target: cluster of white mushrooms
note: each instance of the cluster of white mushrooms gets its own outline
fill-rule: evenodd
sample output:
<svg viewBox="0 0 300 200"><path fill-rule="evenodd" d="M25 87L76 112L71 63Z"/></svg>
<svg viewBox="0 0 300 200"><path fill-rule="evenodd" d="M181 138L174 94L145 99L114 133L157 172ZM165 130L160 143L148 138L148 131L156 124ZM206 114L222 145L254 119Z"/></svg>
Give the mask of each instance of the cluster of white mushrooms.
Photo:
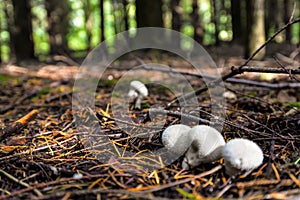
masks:
<svg viewBox="0 0 300 200"><path fill-rule="evenodd" d="M225 170L227 174L231 176L239 174L241 172L245 172L249 173L263 163L263 152L257 144L247 139L233 139L226 143L221 133L212 127L205 125L198 125L191 128L185 125L178 124L170 126L162 133L162 142L168 151L179 157L185 154L182 165L182 168L187 169L195 167L202 163L207 163L218 160L222 157L224 158Z"/></svg>
<svg viewBox="0 0 300 200"><path fill-rule="evenodd" d="M233 139L226 143L221 133L212 127L205 125L199 125L192 127L180 124L167 127L162 135L162 141L167 150L175 156L179 157L185 154L182 165L182 168L187 169L195 167L200 164L215 161L223 157L224 158L225 170L227 174L231 176L239 174L241 172L245 172L249 173L263 163L263 152L257 144L247 139ZM130 82L130 86L128 96L131 100L135 100L135 109L141 109L141 101L148 96L148 89L142 82L135 80Z"/></svg>

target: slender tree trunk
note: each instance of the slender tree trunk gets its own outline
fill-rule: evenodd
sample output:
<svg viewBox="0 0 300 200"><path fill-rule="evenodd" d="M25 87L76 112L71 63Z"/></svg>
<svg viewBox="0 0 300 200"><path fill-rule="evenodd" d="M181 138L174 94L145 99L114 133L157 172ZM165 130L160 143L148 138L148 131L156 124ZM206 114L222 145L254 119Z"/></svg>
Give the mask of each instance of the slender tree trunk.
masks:
<svg viewBox="0 0 300 200"><path fill-rule="evenodd" d="M281 27L283 20L283 11L284 9L282 3L284 3L280 0L273 0L269 1L265 1L265 34L267 39L269 37ZM275 39L276 42L282 42L284 36L283 33L281 33L277 35Z"/></svg>
<svg viewBox="0 0 300 200"><path fill-rule="evenodd" d="M284 23L288 23L289 19L290 20L293 10L293 1L289 0L284 0ZM291 43L292 37L292 33L291 29L292 27L290 26L285 29L285 38L287 42Z"/></svg>
<svg viewBox="0 0 300 200"><path fill-rule="evenodd" d="M241 8L242 10L241 4L241 0L231 0L231 10L232 28L233 36L232 41L238 43L244 42L243 41L243 33L242 29L243 29L242 21Z"/></svg>
<svg viewBox="0 0 300 200"><path fill-rule="evenodd" d="M33 59L35 58L34 53L34 46L32 34L32 20L30 4L29 0L12 0L13 7L14 11L14 29L12 37L13 40L14 48L16 55L17 62L21 62L20 61Z"/></svg>
<svg viewBox="0 0 300 200"><path fill-rule="evenodd" d="M123 17L125 29L125 31L129 30L129 26L128 17L127 7L128 3L127 0L124 0L122 1L123 5L123 16L125 17Z"/></svg>
<svg viewBox="0 0 300 200"><path fill-rule="evenodd" d="M2 18L2 15L0 15L0 32L1 34L4 30L1 28L4 27L3 22L6 21L6 20ZM2 63L2 48L3 42L2 37L0 37L0 63ZM0 9L3 10L3 5L4 4L0 5Z"/></svg>
<svg viewBox="0 0 300 200"><path fill-rule="evenodd" d="M3 5L5 15L7 22L7 32L8 30L10 40L8 45L9 45L10 52L9 53L9 57L10 61L15 62L16 60L16 55L15 51L14 44L13 32L12 27L14 27L14 21L13 10L8 9L11 8L11 2L7 1L9 0L4 0L3 3L4 7Z"/></svg>
<svg viewBox="0 0 300 200"><path fill-rule="evenodd" d="M199 19L199 13L198 0L193 0L192 5L193 10L191 14L192 23L194 30L194 40L199 43L202 43L203 39L204 32L203 28Z"/></svg>
<svg viewBox="0 0 300 200"><path fill-rule="evenodd" d="M122 21L117 14L120 10L119 8L119 4L118 2L114 2L113 0L112 5L113 5L112 7L113 11L112 9L112 13L114 20L114 31L116 35L118 33L121 32L122 26Z"/></svg>
<svg viewBox="0 0 300 200"><path fill-rule="evenodd" d="M273 5L272 6L273 1L265 1L265 37L268 38L269 36L269 32L271 28L272 28L274 24L272 18L272 11L271 13L272 9Z"/></svg>
<svg viewBox="0 0 300 200"><path fill-rule="evenodd" d="M162 0L154 0L156 1L150 0L136 0L136 16L137 26L138 28L143 27L163 27L162 10Z"/></svg>
<svg viewBox="0 0 300 200"><path fill-rule="evenodd" d="M248 33L249 33L246 45L246 57L248 57L255 51L263 44L265 43L266 39L265 39L264 8L264 0L252 0L246 2L247 4L247 25ZM254 58L254 59L261 60L264 58L265 54L265 48L263 48Z"/></svg>
<svg viewBox="0 0 300 200"><path fill-rule="evenodd" d="M101 17L100 21L101 37L101 41L102 43L105 39L105 35L104 24L104 0L100 0L100 6L99 4L100 8L100 19Z"/></svg>
<svg viewBox="0 0 300 200"><path fill-rule="evenodd" d="M70 9L67 1L57 0L45 1L45 2L45 7L47 11L47 16L48 26L47 31L49 36L50 50L50 55L60 54L64 54L69 51L67 42L66 37L68 30L69 15Z"/></svg>
<svg viewBox="0 0 300 200"><path fill-rule="evenodd" d="M85 27L87 35L87 49L89 52L92 48L91 46L92 30L92 23L93 25L92 17L90 13L91 13L90 2L90 0L85 0L84 5L85 21Z"/></svg>
<svg viewBox="0 0 300 200"><path fill-rule="evenodd" d="M219 37L219 25L218 14L219 10L218 12L217 2L216 1L218 0L211 0L212 10L213 21L215 28L214 37L215 35L215 45L218 46L220 42Z"/></svg>
<svg viewBox="0 0 300 200"><path fill-rule="evenodd" d="M172 29L176 31L180 31L181 26L181 22L180 15L179 6L180 0L171 0L170 3L170 7L172 15Z"/></svg>
<svg viewBox="0 0 300 200"><path fill-rule="evenodd" d="M181 26L181 17L180 17L182 13L180 11L180 0L170 0L170 8L172 17L171 22L172 31L173 30L180 32ZM175 48L180 49L181 41L177 39L170 38L174 43Z"/></svg>

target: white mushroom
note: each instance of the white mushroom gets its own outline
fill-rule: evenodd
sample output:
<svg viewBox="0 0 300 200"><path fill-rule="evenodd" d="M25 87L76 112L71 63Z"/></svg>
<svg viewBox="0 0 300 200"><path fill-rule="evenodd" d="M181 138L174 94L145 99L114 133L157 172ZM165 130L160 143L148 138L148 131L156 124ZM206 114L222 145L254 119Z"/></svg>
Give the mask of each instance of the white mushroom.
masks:
<svg viewBox="0 0 300 200"><path fill-rule="evenodd" d="M212 127L205 125L197 125L192 128L189 132L189 136L192 141L191 145L185 155L185 157L182 164L182 168L187 169L192 168L202 163L206 163L214 161L222 157L222 149L225 144L224 138L223 137L220 132L215 129Z"/></svg>
<svg viewBox="0 0 300 200"><path fill-rule="evenodd" d="M237 101L237 98L236 94L230 91L225 91L222 96L228 101L228 102L233 103Z"/></svg>
<svg viewBox="0 0 300 200"><path fill-rule="evenodd" d="M172 125L165 129L162 135L162 142L168 151L172 153L176 156L181 156L186 152L189 147L191 143L188 133L191 128L188 126L180 124L176 124L178 125Z"/></svg>
<svg viewBox="0 0 300 200"><path fill-rule="evenodd" d="M148 90L147 88L142 82L138 81L132 81L130 84L130 88L128 94L129 98L132 99L136 99L135 104L135 108L140 109L141 107L141 100L146 97L148 96Z"/></svg>
<svg viewBox="0 0 300 200"><path fill-rule="evenodd" d="M245 172L249 173L256 168L262 164L263 160L263 153L259 146L255 143L249 140L245 139L231 139L224 147L222 153L224 160L226 173L231 176L236 175L240 172Z"/></svg>

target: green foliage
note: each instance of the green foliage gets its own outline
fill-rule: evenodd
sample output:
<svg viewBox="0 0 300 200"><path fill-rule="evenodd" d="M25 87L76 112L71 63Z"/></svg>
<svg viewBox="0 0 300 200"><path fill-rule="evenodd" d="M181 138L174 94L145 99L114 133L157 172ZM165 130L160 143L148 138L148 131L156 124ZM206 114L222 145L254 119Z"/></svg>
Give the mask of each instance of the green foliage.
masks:
<svg viewBox="0 0 300 200"><path fill-rule="evenodd" d="M104 0L104 19L100 19L100 0L87 0L83 1L71 0L67 0L70 8L68 33L66 36L69 49L73 51L81 51L73 55L84 56L89 47L93 48L99 44L101 35L100 24L101 20L104 20L105 33L105 38L109 38L118 33L124 31L125 27L124 16L124 8L121 0L112 1L108 0ZM50 49L49 38L47 31L47 12L45 8L45 0L36 0L31 2L32 9L31 10L33 18L32 19L34 47L37 56L44 57L48 54ZM204 31L203 40L203 45L209 45L214 44L215 40L214 35L216 28L213 19L211 0L202 0L198 2L199 23L203 26ZM223 1L216 1L218 28L220 32L218 37L222 41L230 41L233 37L230 11L231 7L231 0L225 0ZM9 46L10 38L8 30L9 26L8 20L5 12L3 0L0 0L0 47L2 60L9 61L10 45ZM181 21L181 32L189 37L193 37L194 31L191 22L193 9L192 4L193 0L180 0L179 10ZM127 0L127 6L125 9L127 14L130 34L133 37L136 33L136 9L134 0ZM164 22L164 26L171 29L171 10L169 6L170 0L163 0ZM295 44L299 42L299 37L300 29L298 25L292 26L292 43ZM186 41L181 41L181 48L188 49L192 48L191 44ZM268 29L268 35L273 34L276 30L273 21ZM12 4L8 1L10 12L12 12ZM114 41L109 39L108 46L112 45ZM295 17L300 14L298 10L295 10Z"/></svg>
<svg viewBox="0 0 300 200"><path fill-rule="evenodd" d="M183 190L184 189L178 188L176 189L177 191L178 192L184 197L191 200L198 200L198 198L194 195Z"/></svg>
<svg viewBox="0 0 300 200"><path fill-rule="evenodd" d="M33 97L30 99L35 99L39 98L44 95L48 94L50 91L50 87L46 86L44 86L36 95L32 96Z"/></svg>
<svg viewBox="0 0 300 200"><path fill-rule="evenodd" d="M292 26L292 43L295 44L299 43L299 37L298 37L300 33L299 26Z"/></svg>
<svg viewBox="0 0 300 200"><path fill-rule="evenodd" d="M31 10L33 18L32 24L33 30L33 38L35 46L35 52L39 55L46 55L49 51L50 47L48 41L48 36L46 31L47 25L47 13L44 6L42 0L37 0L39 1L33 1L32 4L32 8Z"/></svg>
<svg viewBox="0 0 300 200"><path fill-rule="evenodd" d="M286 105L295 107L300 108L300 102L285 102L284 104Z"/></svg>
<svg viewBox="0 0 300 200"><path fill-rule="evenodd" d="M14 80L12 77L5 75L0 74L0 85L5 84L10 81Z"/></svg>

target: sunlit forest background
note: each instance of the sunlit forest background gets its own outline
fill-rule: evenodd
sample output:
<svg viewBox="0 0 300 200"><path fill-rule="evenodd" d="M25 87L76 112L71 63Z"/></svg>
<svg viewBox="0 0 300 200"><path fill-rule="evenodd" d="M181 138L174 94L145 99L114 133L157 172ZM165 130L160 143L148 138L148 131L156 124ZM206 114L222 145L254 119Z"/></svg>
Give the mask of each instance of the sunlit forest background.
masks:
<svg viewBox="0 0 300 200"><path fill-rule="evenodd" d="M241 0L84 0L80 1L76 0L0 0L0 47L1 62L11 62L32 59L37 59L45 62L49 56L58 54L76 58L84 57L87 53L105 39L123 31L129 30L131 38L135 36L137 27L163 27L179 31L193 38L203 45L209 46L213 45L217 46L227 43L235 43L247 48L251 34L251 24L256 21L255 17L262 18L263 24L257 34L263 37L263 41L290 20L291 16L295 18L299 15L300 6L295 4L293 0L255 0L251 1ZM288 28L276 37L274 43L287 43L297 45L299 41L299 23ZM190 44L181 42L181 48L188 48ZM258 16L252 14L258 10L263 14ZM257 39L257 35L253 35L254 39Z"/></svg>

